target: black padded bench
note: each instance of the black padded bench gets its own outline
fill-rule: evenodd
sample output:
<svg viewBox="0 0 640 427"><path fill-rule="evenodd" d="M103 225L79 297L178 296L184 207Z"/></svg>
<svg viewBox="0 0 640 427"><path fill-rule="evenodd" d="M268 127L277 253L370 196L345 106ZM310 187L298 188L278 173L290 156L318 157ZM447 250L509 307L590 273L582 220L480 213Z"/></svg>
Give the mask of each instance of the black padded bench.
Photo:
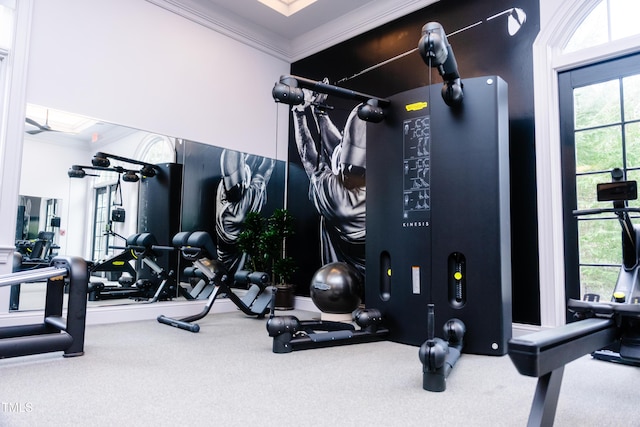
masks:
<svg viewBox="0 0 640 427"><path fill-rule="evenodd" d="M508 354L520 374L532 377L537 377L538 381L527 426L549 426L553 424L565 365L578 358L607 346L619 339L621 333L613 318L589 318L556 328L533 333L511 339L508 344Z"/></svg>

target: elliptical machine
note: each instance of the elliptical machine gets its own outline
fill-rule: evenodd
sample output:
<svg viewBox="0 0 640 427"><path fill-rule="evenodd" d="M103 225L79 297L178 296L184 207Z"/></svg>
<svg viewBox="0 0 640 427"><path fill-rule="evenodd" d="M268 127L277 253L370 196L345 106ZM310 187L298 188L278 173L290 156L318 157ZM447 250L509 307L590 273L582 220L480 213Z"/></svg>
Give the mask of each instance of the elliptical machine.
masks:
<svg viewBox="0 0 640 427"><path fill-rule="evenodd" d="M585 294L582 301L570 299L568 303L568 309L580 320L592 317L603 317L609 315L615 307L621 304L630 304L631 315L621 315L620 320L620 329L622 333L620 339L601 349L595 351L591 354L596 359L640 366L640 316L636 313L640 313L640 227L634 225L629 214L633 212L640 213L640 208L632 208L628 206L628 201L637 199L637 181L623 181L624 175L622 169L616 168L611 171L612 182L597 184L597 195L598 201L613 201L613 208L605 208L573 211L575 216L595 215L605 213L614 213L617 217L622 230L621 236L622 242L622 261L615 287L611 296L610 303L616 303L614 307L605 302L600 303L600 295L589 293ZM625 307L618 307L625 311Z"/></svg>

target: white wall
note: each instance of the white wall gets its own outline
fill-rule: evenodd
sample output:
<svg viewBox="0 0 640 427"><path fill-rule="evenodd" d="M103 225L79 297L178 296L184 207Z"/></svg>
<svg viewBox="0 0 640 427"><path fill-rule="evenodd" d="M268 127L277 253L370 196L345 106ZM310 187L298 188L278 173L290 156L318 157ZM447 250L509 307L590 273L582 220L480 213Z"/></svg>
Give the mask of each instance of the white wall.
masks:
<svg viewBox="0 0 640 427"><path fill-rule="evenodd" d="M289 64L185 19L143 0L35 0L33 18L27 87L27 102L72 112L135 128L271 157L282 157L286 152L286 129L279 131L280 147L276 148L276 105L271 96L271 89L279 76L289 72Z"/></svg>
<svg viewBox="0 0 640 427"><path fill-rule="evenodd" d="M72 164L87 164L91 159L88 150L82 149L79 145L75 146L53 144L42 140L26 136L23 141L23 151L20 184L20 194L23 195L62 199L66 199L69 191L69 179L66 172Z"/></svg>
<svg viewBox="0 0 640 427"><path fill-rule="evenodd" d="M540 14L540 20L541 28L543 28L545 24L550 21L561 4L561 2L554 0L539 0Z"/></svg>
<svg viewBox="0 0 640 427"><path fill-rule="evenodd" d="M19 195L56 199L60 200L59 213L61 220L60 232L57 240L61 254L73 253L81 256L83 252L67 252L68 244L69 212L77 212L72 219L76 224L84 223L86 209L83 196L80 201L77 196L72 201L70 195L79 195L81 191L87 191L68 178L67 171L72 164L87 164L89 153L78 146L61 145L44 142L40 139L26 136L23 141L23 151ZM79 233L75 233L76 237L83 236L84 230L79 227ZM75 245L72 249L80 251L83 246ZM86 182L79 185L86 187Z"/></svg>

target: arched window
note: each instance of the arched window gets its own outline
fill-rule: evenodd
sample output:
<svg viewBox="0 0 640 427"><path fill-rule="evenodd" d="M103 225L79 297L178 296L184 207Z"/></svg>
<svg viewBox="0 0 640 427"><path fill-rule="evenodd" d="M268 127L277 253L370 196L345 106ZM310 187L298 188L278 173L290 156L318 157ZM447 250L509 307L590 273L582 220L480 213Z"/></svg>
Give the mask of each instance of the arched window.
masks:
<svg viewBox="0 0 640 427"><path fill-rule="evenodd" d="M602 0L581 23L564 47L563 53L568 53L605 44L613 41L640 34L640 27L637 23L637 18L640 13L640 3L636 0Z"/></svg>
<svg viewBox="0 0 640 427"><path fill-rule="evenodd" d="M135 156L142 161L153 164L166 163L173 163L176 159L175 142L173 138L160 135L150 134L142 140Z"/></svg>

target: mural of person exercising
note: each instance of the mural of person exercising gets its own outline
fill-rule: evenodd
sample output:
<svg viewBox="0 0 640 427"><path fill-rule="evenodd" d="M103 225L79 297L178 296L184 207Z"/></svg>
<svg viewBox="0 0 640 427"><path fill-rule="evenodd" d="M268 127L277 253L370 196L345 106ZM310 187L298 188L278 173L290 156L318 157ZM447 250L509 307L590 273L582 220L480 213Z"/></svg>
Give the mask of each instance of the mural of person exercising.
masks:
<svg viewBox="0 0 640 427"><path fill-rule="evenodd" d="M217 241L217 252L218 260L222 262L230 272L234 273L244 265L245 256L237 248L236 241L241 232L246 215L250 212L260 212L266 203L267 193L266 189L275 165L275 160L225 149L220 158L222 177L217 187L215 224Z"/></svg>
<svg viewBox="0 0 640 427"><path fill-rule="evenodd" d="M322 107L327 95L304 89L305 103L292 107L295 140L302 164L310 181L309 196L320 217L321 255L323 264L334 262L345 262L355 267L364 276L365 263L366 171L366 123L357 117L357 105L348 115L342 134ZM320 144L316 143L310 131L306 111L312 111L320 137Z"/></svg>

